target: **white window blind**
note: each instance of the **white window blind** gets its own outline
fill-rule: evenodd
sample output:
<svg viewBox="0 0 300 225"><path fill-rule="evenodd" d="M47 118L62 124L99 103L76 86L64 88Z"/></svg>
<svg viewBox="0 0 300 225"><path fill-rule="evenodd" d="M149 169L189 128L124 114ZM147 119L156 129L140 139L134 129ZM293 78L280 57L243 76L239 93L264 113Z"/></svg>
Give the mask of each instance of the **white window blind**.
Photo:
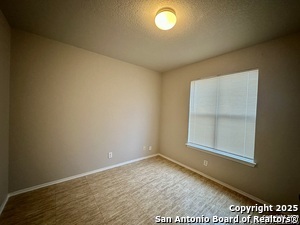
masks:
<svg viewBox="0 0 300 225"><path fill-rule="evenodd" d="M188 141L187 145L229 157L254 163L254 150L255 136L256 114L257 101L258 81L258 70L248 71L222 76L207 79L191 81L189 122Z"/></svg>

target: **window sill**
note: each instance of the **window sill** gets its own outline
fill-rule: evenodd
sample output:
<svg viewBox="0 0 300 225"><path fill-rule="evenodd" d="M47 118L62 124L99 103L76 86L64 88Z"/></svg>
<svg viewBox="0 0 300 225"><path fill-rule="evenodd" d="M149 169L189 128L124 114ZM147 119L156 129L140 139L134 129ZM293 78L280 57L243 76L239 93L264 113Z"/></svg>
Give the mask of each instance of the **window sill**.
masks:
<svg viewBox="0 0 300 225"><path fill-rule="evenodd" d="M186 143L186 146L190 148L202 151L210 154L219 156L223 158L231 160L248 166L255 167L256 163L255 164L254 160L240 156L233 154L225 152L215 149L210 148L203 146L191 143Z"/></svg>

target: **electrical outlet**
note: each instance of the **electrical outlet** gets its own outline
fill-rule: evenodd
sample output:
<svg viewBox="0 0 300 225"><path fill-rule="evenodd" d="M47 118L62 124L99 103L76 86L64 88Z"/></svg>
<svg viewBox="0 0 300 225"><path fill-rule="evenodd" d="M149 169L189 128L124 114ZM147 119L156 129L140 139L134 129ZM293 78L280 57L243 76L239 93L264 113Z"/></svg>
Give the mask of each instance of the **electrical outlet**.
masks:
<svg viewBox="0 0 300 225"><path fill-rule="evenodd" d="M143 150L146 151L147 149L147 147L145 146L143 146Z"/></svg>
<svg viewBox="0 0 300 225"><path fill-rule="evenodd" d="M150 152L152 150L152 146L149 146L148 149Z"/></svg>
<svg viewBox="0 0 300 225"><path fill-rule="evenodd" d="M208 166L208 161L206 160L204 160L203 164L204 166Z"/></svg>
<svg viewBox="0 0 300 225"><path fill-rule="evenodd" d="M110 152L108 153L108 157L110 160L113 156L112 157L112 152Z"/></svg>

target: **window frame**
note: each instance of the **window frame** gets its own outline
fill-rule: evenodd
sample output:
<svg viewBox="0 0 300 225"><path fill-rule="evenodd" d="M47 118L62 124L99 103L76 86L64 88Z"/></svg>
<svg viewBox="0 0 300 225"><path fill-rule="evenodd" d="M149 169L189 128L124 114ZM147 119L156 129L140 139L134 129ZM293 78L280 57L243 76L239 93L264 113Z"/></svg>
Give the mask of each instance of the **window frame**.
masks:
<svg viewBox="0 0 300 225"><path fill-rule="evenodd" d="M188 135L187 137L188 141L186 142L186 146L190 148L214 155L227 159L246 165L251 167L255 167L256 165L255 158L255 134L254 138L254 148L253 159L248 157L242 156L229 152L209 147L189 142L190 133L190 119L191 113L190 115L191 105L191 85L193 81L203 80L208 79L215 78L223 76L232 75L240 73L248 72L257 70L258 80L257 79L256 108L255 126L255 130L254 135L256 132L257 111L258 97L258 91L259 73L259 69L255 68L256 69L252 69L226 74L222 74L220 75L207 77L199 79L192 80L190 83L189 107L188 124Z"/></svg>

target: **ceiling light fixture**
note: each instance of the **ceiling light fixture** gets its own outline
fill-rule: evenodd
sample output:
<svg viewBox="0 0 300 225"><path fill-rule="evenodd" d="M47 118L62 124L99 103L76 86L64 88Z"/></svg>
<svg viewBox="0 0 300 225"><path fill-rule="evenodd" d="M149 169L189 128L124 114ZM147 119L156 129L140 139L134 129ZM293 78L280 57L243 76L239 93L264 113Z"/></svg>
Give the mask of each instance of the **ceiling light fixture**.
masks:
<svg viewBox="0 0 300 225"><path fill-rule="evenodd" d="M162 30L168 30L172 28L173 28L176 23L176 15L174 10L170 8L161 8L157 13L155 19L155 23L158 28Z"/></svg>

